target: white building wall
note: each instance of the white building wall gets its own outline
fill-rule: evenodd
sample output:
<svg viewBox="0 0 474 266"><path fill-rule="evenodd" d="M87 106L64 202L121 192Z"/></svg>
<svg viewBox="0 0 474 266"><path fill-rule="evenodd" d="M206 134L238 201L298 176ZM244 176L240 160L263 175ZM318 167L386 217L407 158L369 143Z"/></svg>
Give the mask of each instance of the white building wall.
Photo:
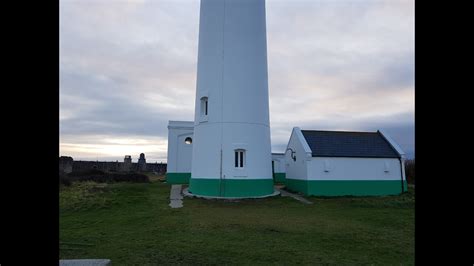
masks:
<svg viewBox="0 0 474 266"><path fill-rule="evenodd" d="M194 122L182 121L169 121L168 128L168 151L167 168L167 172L172 173L190 173L192 165L192 152L193 144L186 144L184 140L188 137L192 137L194 144L193 131Z"/></svg>
<svg viewBox="0 0 474 266"><path fill-rule="evenodd" d="M314 157L307 163L308 175L308 180L378 180L401 180L402 170L401 172L400 161L396 158L359 158L337 157Z"/></svg>
<svg viewBox="0 0 474 266"><path fill-rule="evenodd" d="M300 179L304 180L307 179L307 164L311 159L311 150L307 144L302 134L301 130L297 127L293 128L285 154L286 170L286 179ZM295 162L291 156L291 152L289 148L295 152L296 160Z"/></svg>

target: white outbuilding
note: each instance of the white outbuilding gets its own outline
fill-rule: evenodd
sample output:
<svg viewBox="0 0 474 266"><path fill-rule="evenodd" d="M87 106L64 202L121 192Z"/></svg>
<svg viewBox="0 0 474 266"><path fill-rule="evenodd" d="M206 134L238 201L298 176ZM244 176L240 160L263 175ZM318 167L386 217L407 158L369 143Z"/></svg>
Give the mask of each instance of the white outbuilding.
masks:
<svg viewBox="0 0 474 266"><path fill-rule="evenodd" d="M327 196L337 196L352 195L356 196L377 195L392 195L399 194L405 191L407 186L404 168L404 153L398 145L385 133L381 131L373 132L356 132L334 131L304 130L294 127L285 153L286 169L286 188L306 195Z"/></svg>
<svg viewBox="0 0 474 266"><path fill-rule="evenodd" d="M169 121L168 126L168 147L167 168L166 179L169 184L179 184L188 183L191 174L192 160L192 151L193 141L194 125L194 121Z"/></svg>

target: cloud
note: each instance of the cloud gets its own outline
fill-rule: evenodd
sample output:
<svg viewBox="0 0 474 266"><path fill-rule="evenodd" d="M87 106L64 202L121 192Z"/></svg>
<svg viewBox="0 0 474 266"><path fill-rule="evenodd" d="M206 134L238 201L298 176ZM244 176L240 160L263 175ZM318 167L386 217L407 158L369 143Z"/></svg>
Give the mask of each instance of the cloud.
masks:
<svg viewBox="0 0 474 266"><path fill-rule="evenodd" d="M166 162L167 120L192 120L194 116L194 103L196 80L199 10L199 0L165 1L161 0L145 1L116 0L92 1L60 0L60 145L62 154L80 158L123 160L123 155L144 152L149 159ZM351 0L331 1L267 0L267 36L272 149L276 152L282 151L294 126L310 129L355 130L370 130L385 129L406 150L414 151L414 12L413 1Z"/></svg>

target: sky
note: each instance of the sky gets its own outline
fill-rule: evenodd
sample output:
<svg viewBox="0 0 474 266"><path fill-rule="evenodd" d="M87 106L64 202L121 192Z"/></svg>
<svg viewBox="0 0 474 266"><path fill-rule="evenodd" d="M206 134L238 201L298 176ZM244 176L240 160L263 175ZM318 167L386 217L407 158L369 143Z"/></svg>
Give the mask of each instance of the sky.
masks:
<svg viewBox="0 0 474 266"><path fill-rule="evenodd" d="M132 155L132 161L137 162L140 153L145 153L147 162L167 162L167 125L169 120L193 121L194 116L199 18L199 0L60 0L60 156L71 156L76 160L123 161L124 155ZM414 0L266 0L268 74L272 152L284 152L293 127L311 130L386 131L410 157L414 156Z"/></svg>

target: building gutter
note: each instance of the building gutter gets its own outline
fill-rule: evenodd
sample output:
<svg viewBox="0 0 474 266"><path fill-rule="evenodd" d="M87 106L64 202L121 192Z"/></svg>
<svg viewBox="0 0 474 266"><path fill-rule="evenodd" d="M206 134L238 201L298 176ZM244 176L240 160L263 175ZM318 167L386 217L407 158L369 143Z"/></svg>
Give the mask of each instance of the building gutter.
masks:
<svg viewBox="0 0 474 266"><path fill-rule="evenodd" d="M404 163L401 156L398 158L400 163L401 183L402 193L405 192L404 188L404 184L403 175L404 177L403 170L403 163Z"/></svg>

